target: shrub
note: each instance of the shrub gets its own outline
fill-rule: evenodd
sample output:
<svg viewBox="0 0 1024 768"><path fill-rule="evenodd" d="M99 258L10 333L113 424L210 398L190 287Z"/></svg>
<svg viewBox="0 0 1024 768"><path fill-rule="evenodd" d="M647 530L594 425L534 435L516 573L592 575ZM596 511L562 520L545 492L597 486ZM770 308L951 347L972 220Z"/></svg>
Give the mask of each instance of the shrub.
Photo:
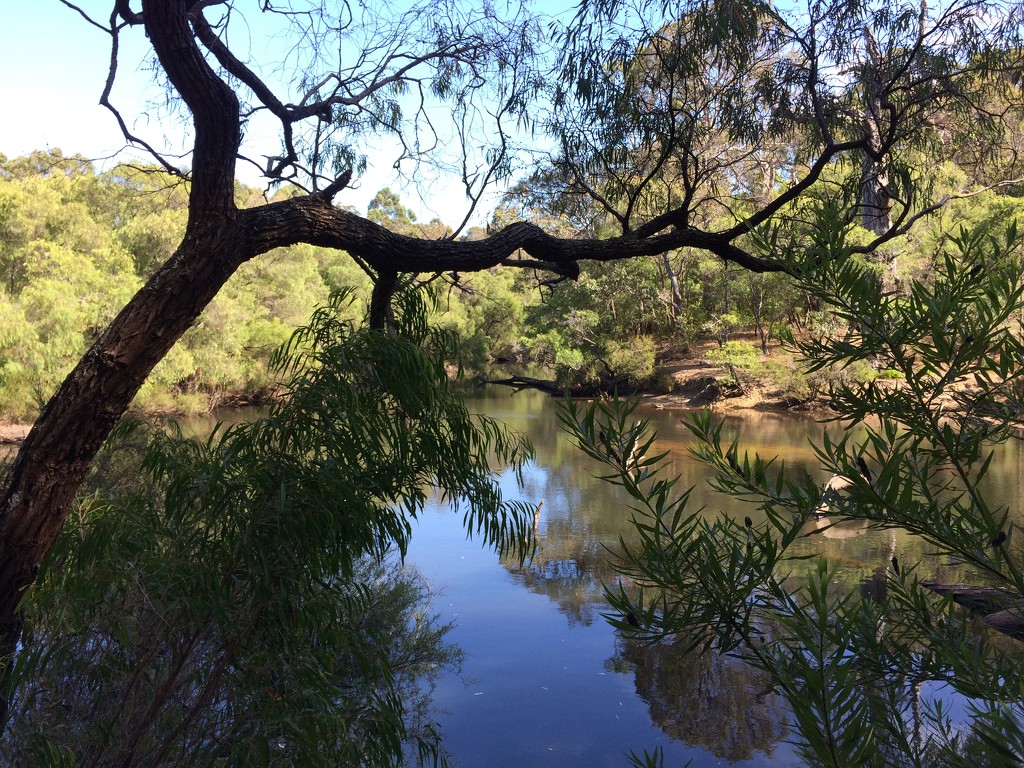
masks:
<svg viewBox="0 0 1024 768"><path fill-rule="evenodd" d="M393 567L392 553L404 553L414 520L434 487L452 500L467 500L465 526L501 551L523 554L531 536L532 507L504 502L489 465L492 460L517 467L531 455L527 442L490 420L469 414L445 374L451 338L429 330L416 297L402 296L394 334L357 328L340 318L343 301L320 310L277 356L277 371L289 381L290 396L254 422L219 430L203 442L170 430L122 427L137 453L103 463L114 471L78 502L25 605L25 643L9 665L4 691L12 722L0 737L0 763L7 765L228 765L391 766L416 753L422 760L442 757L438 731L425 719L417 680L459 659L444 639L447 629L426 613L427 591L417 576Z"/></svg>
<svg viewBox="0 0 1024 768"><path fill-rule="evenodd" d="M706 356L709 363L721 366L727 370L729 383L738 386L742 386L747 373L758 367L760 362L760 355L756 347L751 342L735 341L725 341L719 349L709 351Z"/></svg>
<svg viewBox="0 0 1024 768"><path fill-rule="evenodd" d="M624 376L631 385L638 385L648 380L654 375L655 359L655 345L653 337L644 335L635 337L624 342L611 341L606 344L606 361L614 376Z"/></svg>

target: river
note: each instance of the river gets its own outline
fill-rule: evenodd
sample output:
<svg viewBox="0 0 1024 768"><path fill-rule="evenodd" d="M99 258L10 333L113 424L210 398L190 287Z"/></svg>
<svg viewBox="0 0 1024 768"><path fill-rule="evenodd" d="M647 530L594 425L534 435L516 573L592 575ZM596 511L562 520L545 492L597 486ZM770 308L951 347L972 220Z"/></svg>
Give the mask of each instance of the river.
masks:
<svg viewBox="0 0 1024 768"><path fill-rule="evenodd" d="M501 477L505 496L543 504L538 526L539 539L536 557L523 566L504 560L465 536L460 514L437 503L428 508L415 528L408 559L439 592L433 606L443 620L455 623L450 638L467 652L462 674L439 680L434 697L445 745L460 766L499 768L503 766L626 766L626 753L663 748L669 765L795 766L785 706L753 672L735 661L712 657L696 659L664 646L644 647L622 638L604 621L601 583L615 579L605 547L631 533L626 495L594 477L599 466L576 449L558 425L554 400L538 393L497 393L471 398L472 409L500 419L530 437L538 457L527 468L522 489L508 472ZM820 436L823 425L808 417L753 412L727 419L726 430L742 434L743 446L828 479L816 463L809 440ZM814 540L820 551L841 563L840 579L854 586L884 568L895 550L903 563L928 559L922 543L903 534L840 528ZM658 449L672 451L673 470L695 489L691 502L714 513L758 516L752 505L721 496L706 488L706 468L687 454L693 441L678 412L642 408L640 416L651 419L659 434ZM994 461L990 493L1003 500L1018 497L1023 456L1018 442L1009 444ZM941 575L950 565L936 561L933 569Z"/></svg>
<svg viewBox="0 0 1024 768"><path fill-rule="evenodd" d="M469 397L470 409L497 418L528 436L536 450L536 460L526 467L522 488L509 471L500 476L504 495L541 506L536 555L524 565L505 560L466 537L461 514L438 502L430 503L415 526L407 561L426 577L435 592L433 607L442 622L452 622L449 639L467 654L461 673L438 679L433 700L445 747L462 768L627 766L627 753L664 749L667 766L796 766L785 702L768 691L767 682L736 661L713 656L693 657L664 644L647 647L622 637L605 622L602 583L615 583L608 547L631 534L629 503L623 492L594 477L600 468L573 445L558 423L555 399L535 392L511 393L499 391ZM853 588L884 570L895 552L903 563L919 562L940 580L957 580L956 566L929 554L922 542L904 534L841 526L813 539L813 547L840 565L839 580ZM824 483L828 475L817 464L810 441L821 437L822 423L798 415L750 412L726 418L727 437L740 433L743 448L784 459L794 469L804 468ZM642 407L637 415L651 420L659 435L657 451L670 451L672 470L682 476L683 486L694 485L691 504L706 507L708 514L750 515L759 523L757 508L709 490L707 469L688 454L694 440L682 422L686 413ZM987 478L989 500L1014 510L1018 527L1024 454L1020 440L999 448ZM212 423L203 418L185 428L206 434ZM229 422L252 417L251 411L228 414Z"/></svg>

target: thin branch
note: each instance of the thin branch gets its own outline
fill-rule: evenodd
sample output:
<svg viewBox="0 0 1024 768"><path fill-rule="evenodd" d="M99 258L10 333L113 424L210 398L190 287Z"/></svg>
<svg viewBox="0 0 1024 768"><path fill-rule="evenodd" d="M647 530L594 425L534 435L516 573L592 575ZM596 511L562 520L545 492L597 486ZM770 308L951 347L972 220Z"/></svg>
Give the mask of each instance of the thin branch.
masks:
<svg viewBox="0 0 1024 768"><path fill-rule="evenodd" d="M170 174L183 179L187 177L185 173L167 160L164 155L146 141L132 133L129 129L119 110L114 106L110 99L117 73L119 49L119 27L116 23L117 11L111 15L110 28L100 27L111 36L111 46L109 67L103 90L100 97L99 104L108 110L114 117L125 140L129 143L143 148Z"/></svg>
<svg viewBox="0 0 1024 768"><path fill-rule="evenodd" d="M723 238L731 240L750 232L773 216L786 205L794 201L815 183L834 157L848 151L865 148L866 139L860 139L833 144L827 147L810 168L808 174L797 183L789 187L764 207L725 232L720 233Z"/></svg>
<svg viewBox="0 0 1024 768"><path fill-rule="evenodd" d="M111 34L111 29L96 21L78 6L66 0L59 0L63 5L76 12L88 23L108 34Z"/></svg>

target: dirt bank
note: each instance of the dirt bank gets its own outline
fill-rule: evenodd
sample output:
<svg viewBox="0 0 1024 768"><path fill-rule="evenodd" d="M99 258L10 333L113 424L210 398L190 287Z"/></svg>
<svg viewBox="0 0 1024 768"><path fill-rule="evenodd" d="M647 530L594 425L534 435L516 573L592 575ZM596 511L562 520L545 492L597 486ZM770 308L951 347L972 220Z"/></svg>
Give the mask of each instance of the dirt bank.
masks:
<svg viewBox="0 0 1024 768"><path fill-rule="evenodd" d="M31 425L19 424L13 424L4 422L0 422L0 445L14 443L19 443L23 441L31 428Z"/></svg>
<svg viewBox="0 0 1024 768"><path fill-rule="evenodd" d="M668 394L644 394L643 401L660 408L676 409L710 408L716 411L729 411L746 410L820 412L828 410L828 402L821 397L799 402L789 394L764 388L748 380L742 389L728 386L729 375L728 371L707 361L707 353L720 345L712 340L705 340L692 347L687 353L672 355L658 365L661 370L671 375L674 380L674 391ZM793 354L780 348L774 341L770 347L772 359L797 366L798 362ZM757 344L753 334L735 334L733 339Z"/></svg>

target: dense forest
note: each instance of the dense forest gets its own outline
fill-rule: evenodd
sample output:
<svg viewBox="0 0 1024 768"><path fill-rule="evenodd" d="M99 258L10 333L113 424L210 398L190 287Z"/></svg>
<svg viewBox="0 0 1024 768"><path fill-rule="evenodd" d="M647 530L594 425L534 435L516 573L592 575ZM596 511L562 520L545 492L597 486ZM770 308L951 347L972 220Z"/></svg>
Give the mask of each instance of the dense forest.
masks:
<svg viewBox="0 0 1024 768"><path fill-rule="evenodd" d="M869 379L899 374L876 364L807 375L776 354L780 342L796 336L836 331L842 324L784 273L753 273L696 249L682 248L656 256L609 263L583 262L578 280L547 283L532 273L500 267L473 273L405 275L408 285L422 285L432 300L432 322L459 335L459 361L470 374L485 374L494 363L536 364L560 386L579 389L671 391L675 383L660 365L710 338L721 348L708 355L733 375L757 378L780 399L798 402L824 390L837 378ZM104 326L179 243L185 227L188 184L154 167L120 166L100 171L88 159L54 150L0 161L0 268L3 273L0 320L0 419L30 422ZM267 365L269 358L332 292L351 291L351 318L361 317L369 303L372 275L344 252L301 244L275 250L265 258L244 265L156 369L136 397L135 407L148 412L205 412L219 406L263 401L277 391ZM1024 212L1018 186L1008 185L952 201L865 261L894 291L933 271L962 227L988 237ZM542 224L568 236L602 237L612 226L594 207L583 209L569 195L555 196L541 173L512 187L492 215L492 229L519 219ZM367 218L398 233L429 238L450 238L452 230L437 220L421 224L395 193L383 188L370 203ZM968 173L987 173L987 167L961 168L951 160L930 170L927 181L937 195L956 194L968 186ZM262 203L264 192L238 185L235 192L240 206ZM855 227L850 238L866 242L871 233ZM487 236L474 227L462 239Z"/></svg>

